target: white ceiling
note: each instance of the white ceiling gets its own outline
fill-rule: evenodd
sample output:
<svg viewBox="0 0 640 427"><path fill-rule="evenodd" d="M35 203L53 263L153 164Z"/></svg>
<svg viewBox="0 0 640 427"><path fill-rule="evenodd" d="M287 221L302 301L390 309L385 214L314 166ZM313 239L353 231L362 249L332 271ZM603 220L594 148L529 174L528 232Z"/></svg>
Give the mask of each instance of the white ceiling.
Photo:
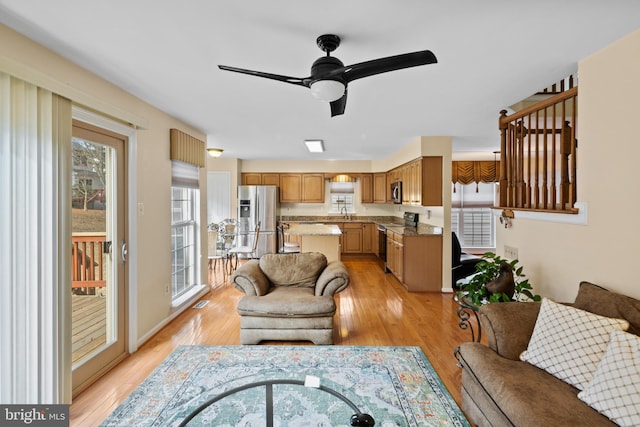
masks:
<svg viewBox="0 0 640 427"><path fill-rule="evenodd" d="M493 151L499 147L497 122L499 111L576 71L578 61L640 27L640 0L542 0L525 2L513 0L326 0L315 2L296 0L100 0L0 0L0 21L207 134L209 146L224 148L224 156L248 159L373 159L386 157L418 136L454 136L454 151ZM218 70L218 64L307 78L312 62L323 54L316 45L317 36L327 33L338 34L343 42L333 54L347 65L387 56L428 49L437 56L439 63L369 77L350 83L345 115L331 118L328 104L313 99L308 89L271 80ZM309 154L301 141L307 137L325 140L326 153Z"/></svg>

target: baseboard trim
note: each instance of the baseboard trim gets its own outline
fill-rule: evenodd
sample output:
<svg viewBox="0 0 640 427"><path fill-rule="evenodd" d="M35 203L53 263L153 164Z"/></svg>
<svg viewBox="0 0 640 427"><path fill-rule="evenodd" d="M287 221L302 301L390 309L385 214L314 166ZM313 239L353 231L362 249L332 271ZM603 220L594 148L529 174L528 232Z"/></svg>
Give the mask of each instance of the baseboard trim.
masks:
<svg viewBox="0 0 640 427"><path fill-rule="evenodd" d="M211 291L208 285L202 285L202 289L196 294L187 300L186 300L178 307L166 318L147 333L138 339L137 346L138 344L138 348L152 337L184 311L189 308L199 299Z"/></svg>

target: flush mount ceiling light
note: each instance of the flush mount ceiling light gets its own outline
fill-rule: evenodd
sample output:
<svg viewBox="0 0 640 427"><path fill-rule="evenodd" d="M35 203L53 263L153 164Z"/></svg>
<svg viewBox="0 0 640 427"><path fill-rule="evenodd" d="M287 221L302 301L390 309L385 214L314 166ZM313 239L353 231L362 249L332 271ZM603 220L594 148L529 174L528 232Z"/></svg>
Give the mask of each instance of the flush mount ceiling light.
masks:
<svg viewBox="0 0 640 427"><path fill-rule="evenodd" d="M327 55L317 59L311 66L311 72L309 77L294 77L221 65L217 65L220 69L279 81L309 88L315 98L330 103L331 117L344 114L347 97L347 87L350 82L358 79L392 71L418 66L437 63L435 55L431 51L426 50L381 58L346 66L337 58L330 55L340 44L341 40L339 36L332 34L325 34L317 37L316 44Z"/></svg>
<svg viewBox="0 0 640 427"><path fill-rule="evenodd" d="M323 140L305 140L304 142L309 152L314 153L319 153L324 152Z"/></svg>
<svg viewBox="0 0 640 427"><path fill-rule="evenodd" d="M207 148L207 151L210 156L216 158L221 156L223 152L223 150L218 148Z"/></svg>

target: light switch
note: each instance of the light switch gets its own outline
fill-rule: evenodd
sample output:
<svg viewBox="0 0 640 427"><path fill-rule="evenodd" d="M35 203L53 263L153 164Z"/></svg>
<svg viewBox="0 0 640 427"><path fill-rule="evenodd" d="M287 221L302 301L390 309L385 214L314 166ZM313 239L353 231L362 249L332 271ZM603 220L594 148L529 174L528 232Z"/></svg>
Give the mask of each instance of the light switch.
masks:
<svg viewBox="0 0 640 427"><path fill-rule="evenodd" d="M140 202L137 204L138 212L138 216L143 216L144 214L144 203Z"/></svg>

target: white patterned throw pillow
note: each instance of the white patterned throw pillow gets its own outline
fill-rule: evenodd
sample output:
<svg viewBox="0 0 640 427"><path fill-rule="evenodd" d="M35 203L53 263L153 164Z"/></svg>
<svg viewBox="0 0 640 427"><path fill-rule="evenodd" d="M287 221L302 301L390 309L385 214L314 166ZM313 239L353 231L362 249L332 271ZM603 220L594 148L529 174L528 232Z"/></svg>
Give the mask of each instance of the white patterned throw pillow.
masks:
<svg viewBox="0 0 640 427"><path fill-rule="evenodd" d="M538 367L581 390L585 389L604 354L608 344L610 332L614 330L625 330L630 326L626 320L609 318L561 304L556 303L544 297L531 339L526 350L520 355L520 359Z"/></svg>
<svg viewBox="0 0 640 427"><path fill-rule="evenodd" d="M579 398L590 406L621 426L640 426L640 337L625 332L613 331L606 351L597 369L587 387L578 394Z"/></svg>

